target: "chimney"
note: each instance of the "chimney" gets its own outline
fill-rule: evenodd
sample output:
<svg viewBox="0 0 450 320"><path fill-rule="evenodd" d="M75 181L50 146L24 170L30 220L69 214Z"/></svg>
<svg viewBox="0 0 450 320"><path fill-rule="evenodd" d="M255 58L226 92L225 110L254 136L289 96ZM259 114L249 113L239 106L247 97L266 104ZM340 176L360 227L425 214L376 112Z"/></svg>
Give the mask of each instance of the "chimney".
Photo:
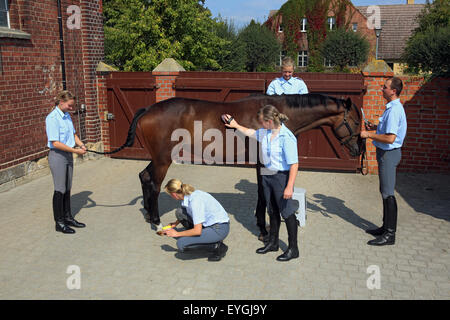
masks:
<svg viewBox="0 0 450 320"><path fill-rule="evenodd" d="M414 4L414 0L406 0L407 4Z"/></svg>

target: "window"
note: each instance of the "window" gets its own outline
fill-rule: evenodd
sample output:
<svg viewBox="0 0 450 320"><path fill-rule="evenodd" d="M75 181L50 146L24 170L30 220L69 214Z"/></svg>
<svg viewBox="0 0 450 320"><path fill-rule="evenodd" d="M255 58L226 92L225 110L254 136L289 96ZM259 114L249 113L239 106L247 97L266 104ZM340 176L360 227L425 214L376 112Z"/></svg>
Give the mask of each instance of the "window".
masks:
<svg viewBox="0 0 450 320"><path fill-rule="evenodd" d="M9 28L9 18L8 7L8 3L7 5L8 0L0 0L0 27L5 27Z"/></svg>
<svg viewBox="0 0 450 320"><path fill-rule="evenodd" d="M299 67L307 67L308 60L308 56L307 51L299 51L298 56L298 63L297 63Z"/></svg>
<svg viewBox="0 0 450 320"><path fill-rule="evenodd" d="M307 20L306 18L302 18L301 21L301 32L306 32L307 30Z"/></svg>
<svg viewBox="0 0 450 320"><path fill-rule="evenodd" d="M285 51L280 51L279 62L279 66L283 65L282 64L282 61L286 55L288 53Z"/></svg>
<svg viewBox="0 0 450 320"><path fill-rule="evenodd" d="M328 17L327 22L327 28L328 30L332 30L336 29L336 18L334 17Z"/></svg>
<svg viewBox="0 0 450 320"><path fill-rule="evenodd" d="M328 59L324 58L324 66L327 67L332 67L334 66L330 59Z"/></svg>
<svg viewBox="0 0 450 320"><path fill-rule="evenodd" d="M283 32L283 26L284 25L280 24L278 30L278 32Z"/></svg>
<svg viewBox="0 0 450 320"><path fill-rule="evenodd" d="M354 32L358 31L357 30L358 24L357 23L353 23L352 26L353 33Z"/></svg>

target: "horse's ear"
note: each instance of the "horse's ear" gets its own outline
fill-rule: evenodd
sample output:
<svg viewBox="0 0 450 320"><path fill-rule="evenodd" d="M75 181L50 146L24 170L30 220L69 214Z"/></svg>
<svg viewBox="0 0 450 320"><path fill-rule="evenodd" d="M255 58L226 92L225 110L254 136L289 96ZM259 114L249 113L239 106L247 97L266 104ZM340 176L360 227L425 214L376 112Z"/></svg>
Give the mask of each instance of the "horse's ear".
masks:
<svg viewBox="0 0 450 320"><path fill-rule="evenodd" d="M351 98L347 98L345 102L346 109L350 109L352 105L352 103Z"/></svg>

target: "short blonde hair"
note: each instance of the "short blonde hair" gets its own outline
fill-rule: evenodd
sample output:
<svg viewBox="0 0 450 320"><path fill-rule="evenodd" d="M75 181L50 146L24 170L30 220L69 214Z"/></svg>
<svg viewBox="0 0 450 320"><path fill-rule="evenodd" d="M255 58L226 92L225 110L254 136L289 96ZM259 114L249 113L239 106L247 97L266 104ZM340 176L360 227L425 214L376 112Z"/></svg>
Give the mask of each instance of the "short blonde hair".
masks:
<svg viewBox="0 0 450 320"><path fill-rule="evenodd" d="M183 184L180 180L176 179L172 179L167 182L167 183L164 189L166 193L175 193L179 194L188 195L192 194L195 190L195 188L188 184Z"/></svg>
<svg viewBox="0 0 450 320"><path fill-rule="evenodd" d="M263 107L257 113L258 117L262 117L264 121L272 120L276 127L289 120L289 118L284 114L279 112L277 108L272 105L267 105Z"/></svg>
<svg viewBox="0 0 450 320"><path fill-rule="evenodd" d="M293 59L290 57L287 57L283 58L281 67L283 68L286 67L293 67L293 68L295 67Z"/></svg>
<svg viewBox="0 0 450 320"><path fill-rule="evenodd" d="M76 98L76 96L69 91L67 90L63 90L62 92L61 90L55 98L55 104L57 104L58 105L61 101L66 102L70 100L75 100Z"/></svg>

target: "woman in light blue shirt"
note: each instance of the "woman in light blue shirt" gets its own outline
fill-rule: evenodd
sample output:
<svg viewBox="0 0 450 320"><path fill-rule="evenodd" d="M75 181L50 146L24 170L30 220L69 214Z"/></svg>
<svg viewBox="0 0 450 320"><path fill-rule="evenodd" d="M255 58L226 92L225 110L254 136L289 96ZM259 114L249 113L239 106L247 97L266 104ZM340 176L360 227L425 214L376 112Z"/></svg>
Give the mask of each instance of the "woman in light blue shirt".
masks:
<svg viewBox="0 0 450 320"><path fill-rule="evenodd" d="M50 149L48 157L49 165L52 175L54 184L53 207L53 211L56 231L68 234L75 233L75 230L69 227L71 226L79 228L85 227L85 224L79 222L74 219L71 212L70 199L70 192L72 184L73 168L73 153L81 155L86 154L86 148L81 140L77 136L70 116L69 111L73 111L75 104L75 96L68 91L61 91L56 98L57 105L46 118L46 131L48 142L48 146ZM80 146L75 150L74 146Z"/></svg>
<svg viewBox="0 0 450 320"><path fill-rule="evenodd" d="M269 239L265 246L256 250L257 253L262 254L272 251L278 251L279 247L279 230L281 221L280 214L284 219L286 224L288 235L288 249L281 255L277 257L277 261L288 261L299 256L297 241L298 226L297 221L295 216L296 206L292 198L295 179L298 172L298 164L297 141L294 135L283 123L288 120L287 116L281 113L273 105L267 105L258 111L258 119L263 128L255 130L241 126L236 122L230 114L222 115L222 119L227 127L236 129L248 136L256 138L261 144L261 149L263 158L262 162L265 166L261 172L262 183L264 195L268 210L270 221Z"/></svg>
<svg viewBox="0 0 450 320"><path fill-rule="evenodd" d="M283 59L282 64L282 77L276 78L270 83L266 92L267 95L297 94L308 94L308 89L305 83L302 79L298 78L292 76L294 72L294 61L288 57Z"/></svg>
<svg viewBox="0 0 450 320"><path fill-rule="evenodd" d="M211 261L220 261L225 255L228 248L223 242L229 232L229 218L227 213L220 203L212 196L208 193L200 190L195 190L190 184L183 184L179 179L172 179L165 185L165 190L173 199L182 201L181 208L176 210L177 221L169 224L171 228L163 232L168 236L177 238L177 246L180 252L204 250L212 253L208 260ZM183 231L178 231L174 228L180 223L187 229Z"/></svg>

